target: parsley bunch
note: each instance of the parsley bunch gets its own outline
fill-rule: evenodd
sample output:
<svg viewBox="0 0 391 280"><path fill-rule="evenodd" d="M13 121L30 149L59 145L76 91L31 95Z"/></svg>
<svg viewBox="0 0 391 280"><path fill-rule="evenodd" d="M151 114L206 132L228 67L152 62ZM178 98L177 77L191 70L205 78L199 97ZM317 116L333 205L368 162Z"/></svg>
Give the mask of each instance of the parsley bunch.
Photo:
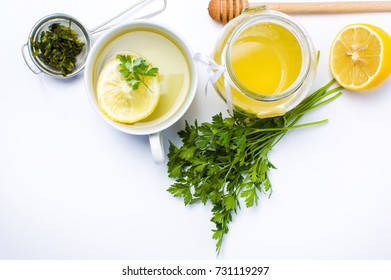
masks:
<svg viewBox="0 0 391 280"><path fill-rule="evenodd" d="M122 75L125 79L127 83L133 90L137 90L140 84L144 84L146 88L150 90L145 81L145 78L155 76L158 74L158 68L152 67L144 58L140 57L134 57L130 55L117 54L117 58L120 62L119 66L119 70Z"/></svg>
<svg viewBox="0 0 391 280"><path fill-rule="evenodd" d="M185 205L189 205L201 202L205 205L209 201L212 205L212 216L211 220L215 225L212 238L216 240L216 251L219 255L225 234L229 231L229 224L234 216L241 207L241 201L245 203L246 207L251 207L259 203L259 195L263 193L270 196L272 192L272 185L268 176L269 171L275 168L268 158L268 154L279 141L288 131L328 122L325 120L298 125L298 121L307 113L330 102L340 96L341 87L329 89L334 81L332 81L309 96L296 107L282 116L261 119L241 112L235 111L232 116L224 118L221 113L212 117L212 122L206 122L199 125L196 120L193 126L186 122L185 129L178 133L184 144L179 148L170 142L168 158L168 175L176 181L168 190L173 196L183 198Z"/></svg>

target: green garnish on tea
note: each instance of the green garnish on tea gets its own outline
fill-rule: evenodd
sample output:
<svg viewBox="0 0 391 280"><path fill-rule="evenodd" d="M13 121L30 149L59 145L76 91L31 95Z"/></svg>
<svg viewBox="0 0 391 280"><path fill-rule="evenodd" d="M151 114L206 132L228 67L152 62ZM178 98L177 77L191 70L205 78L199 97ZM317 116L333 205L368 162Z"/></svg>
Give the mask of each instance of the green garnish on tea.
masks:
<svg viewBox="0 0 391 280"><path fill-rule="evenodd" d="M69 27L56 23L53 24L48 27L48 31L43 31L40 36L39 40L32 42L34 50L34 56L42 60L43 64L49 65L61 71L62 75L65 76L73 72L76 66L76 58L82 51L84 44L78 37L76 31L71 28L71 21L69 21Z"/></svg>
<svg viewBox="0 0 391 280"><path fill-rule="evenodd" d="M176 181L168 190L173 196L183 198L185 205L189 205L202 202L205 206L209 201L212 205L212 216L211 220L215 225L212 238L216 240L216 252L220 252L224 237L229 232L229 224L234 216L241 207L241 200L248 208L257 205L261 194L272 195L272 185L268 175L269 171L275 168L268 158L268 154L288 131L323 123L327 120L297 125L297 122L307 113L330 102L340 96L341 87L329 89L334 81L331 82L313 93L304 100L296 107L282 116L262 119L235 111L232 116L223 118L222 114L213 115L212 122L198 124L196 120L193 126L186 123L185 129L178 133L183 143L181 147L177 147L172 143L170 143L168 158L168 175Z"/></svg>
<svg viewBox="0 0 391 280"><path fill-rule="evenodd" d="M145 77L152 77L158 75L158 68L154 67L143 58L141 57L136 57L129 55L117 54L117 58L120 62L119 66L119 70L129 86L134 90L137 90L140 84L143 84L150 90L145 81Z"/></svg>

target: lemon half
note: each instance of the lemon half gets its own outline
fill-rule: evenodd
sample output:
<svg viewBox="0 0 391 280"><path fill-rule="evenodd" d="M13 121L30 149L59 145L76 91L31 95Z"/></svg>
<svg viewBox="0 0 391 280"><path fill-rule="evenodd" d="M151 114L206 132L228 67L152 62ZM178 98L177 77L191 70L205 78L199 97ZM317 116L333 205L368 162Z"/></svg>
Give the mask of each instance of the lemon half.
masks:
<svg viewBox="0 0 391 280"><path fill-rule="evenodd" d="M368 24L353 24L345 27L339 32L333 41L330 52L330 69L333 76L341 86L347 89L359 91L371 90L381 85L387 79L391 72L391 37L382 29L376 26Z"/></svg>
<svg viewBox="0 0 391 280"><path fill-rule="evenodd" d="M123 123L130 124L140 121L152 114L158 103L160 95L160 88L158 75L150 77L145 77L145 85L141 83L136 91L129 86L124 78L119 71L120 60L113 58L104 67L98 78L97 87L97 99L99 107L106 116L115 121ZM136 58L141 56L132 53L131 55Z"/></svg>

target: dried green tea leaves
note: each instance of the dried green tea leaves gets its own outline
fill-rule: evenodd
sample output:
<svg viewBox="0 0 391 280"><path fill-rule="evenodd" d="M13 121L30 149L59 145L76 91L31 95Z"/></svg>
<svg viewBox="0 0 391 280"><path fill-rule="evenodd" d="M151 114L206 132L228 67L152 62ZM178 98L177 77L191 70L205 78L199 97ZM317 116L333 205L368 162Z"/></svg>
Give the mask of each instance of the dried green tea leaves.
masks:
<svg viewBox="0 0 391 280"><path fill-rule="evenodd" d="M65 76L73 72L76 66L76 58L82 51L84 44L79 38L77 32L71 28L71 20L68 27L57 23L50 25L47 31L42 32L39 39L32 43L34 50L34 57L38 57L44 64L51 66L61 71L62 75Z"/></svg>

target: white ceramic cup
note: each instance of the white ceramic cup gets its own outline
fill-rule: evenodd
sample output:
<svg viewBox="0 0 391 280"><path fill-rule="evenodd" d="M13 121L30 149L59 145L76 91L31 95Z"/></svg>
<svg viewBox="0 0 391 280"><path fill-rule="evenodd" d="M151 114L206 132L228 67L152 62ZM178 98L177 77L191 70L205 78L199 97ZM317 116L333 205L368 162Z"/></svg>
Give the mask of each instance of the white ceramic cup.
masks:
<svg viewBox="0 0 391 280"><path fill-rule="evenodd" d="M126 133L136 135L148 135L154 163L160 164L165 162L165 154L162 136L162 131L172 125L180 119L188 109L194 98L197 86L198 76L191 49L186 41L175 31L166 25L148 20L134 20L131 22L116 26L107 31L103 36L98 39L91 49L87 59L84 77L87 94L91 104L97 113L112 127ZM154 67L159 68L161 95L157 107L150 117L134 124L125 124L113 121L100 110L96 97L96 86L99 75L106 62L118 52L129 51L139 53L150 61Z"/></svg>

